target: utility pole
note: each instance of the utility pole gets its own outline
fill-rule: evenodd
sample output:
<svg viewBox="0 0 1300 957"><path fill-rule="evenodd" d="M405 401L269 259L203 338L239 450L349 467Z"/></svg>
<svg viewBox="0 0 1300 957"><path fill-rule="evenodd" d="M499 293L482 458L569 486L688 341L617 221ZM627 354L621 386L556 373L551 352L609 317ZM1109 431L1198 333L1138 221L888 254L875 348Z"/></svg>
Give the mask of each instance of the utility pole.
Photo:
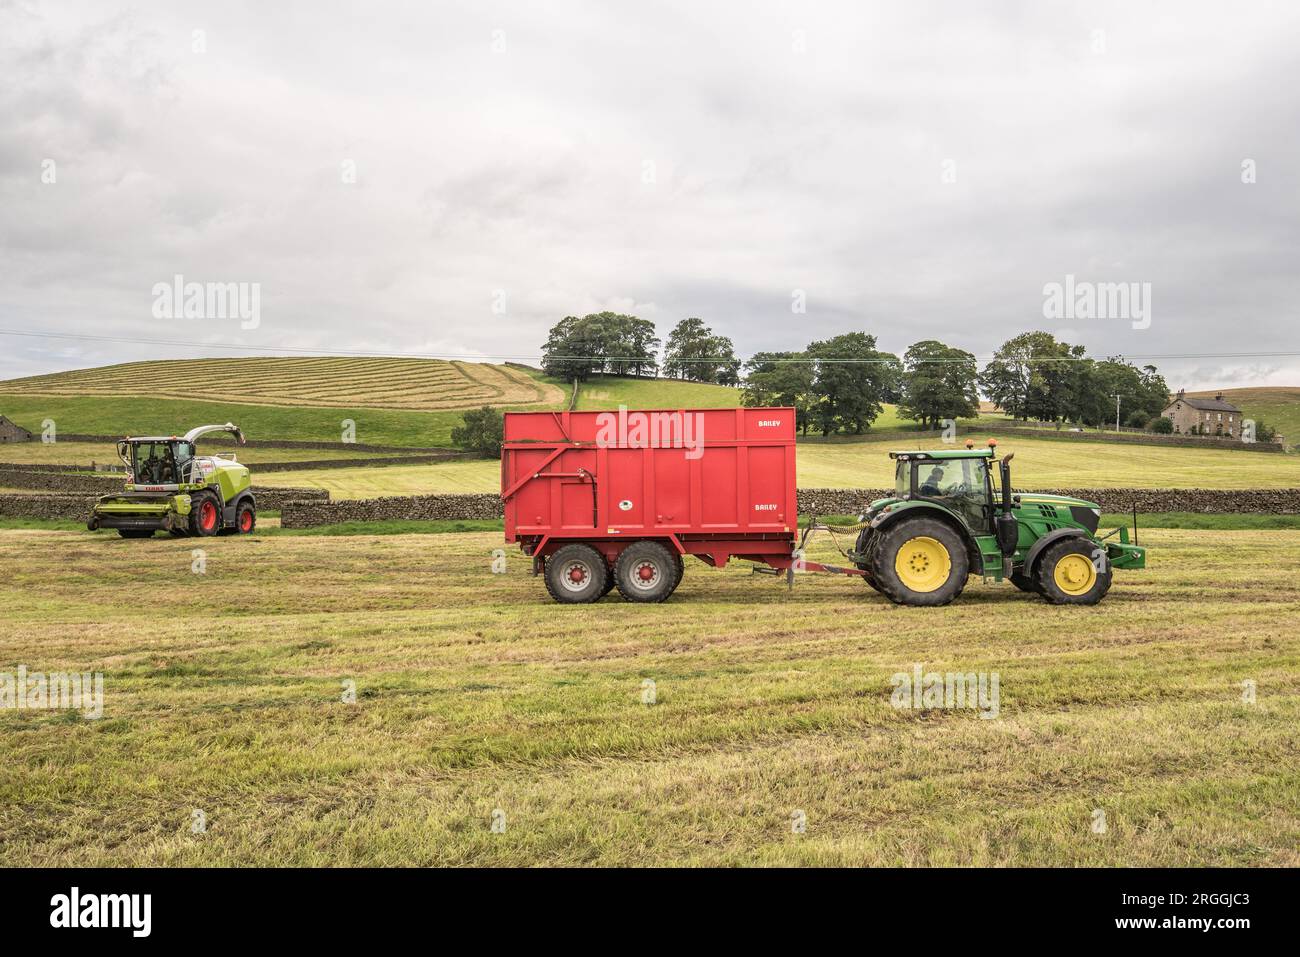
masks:
<svg viewBox="0 0 1300 957"><path fill-rule="evenodd" d="M1113 397L1116 399L1116 432L1120 432L1120 411L1121 395L1116 393Z"/></svg>

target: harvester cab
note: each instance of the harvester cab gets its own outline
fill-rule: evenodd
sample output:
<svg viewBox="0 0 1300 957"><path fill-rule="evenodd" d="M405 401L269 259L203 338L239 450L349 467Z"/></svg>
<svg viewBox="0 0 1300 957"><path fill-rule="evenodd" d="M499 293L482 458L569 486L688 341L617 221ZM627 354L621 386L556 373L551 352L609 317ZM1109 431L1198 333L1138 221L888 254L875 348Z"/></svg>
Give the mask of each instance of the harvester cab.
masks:
<svg viewBox="0 0 1300 957"><path fill-rule="evenodd" d="M229 422L222 425L200 426L181 436L128 437L117 443L117 452L127 469L127 484L122 493L100 497L87 523L89 529L114 528L125 538L147 538L162 529L175 536L207 536L222 533L251 533L256 525L256 507L249 471L232 456L199 456L196 443L201 436L216 432L231 433L241 446L245 442L241 429Z"/></svg>
<svg viewBox="0 0 1300 957"><path fill-rule="evenodd" d="M964 449L890 452L895 464L895 495L871 503L862 517L862 530L850 557L873 587L899 604L943 605L961 593L969 574L997 581L1008 579L1017 587L1056 604L1097 604L1110 588L1113 569L1145 568L1145 551L1130 541L1124 526L1098 538L1101 510L1098 504L1068 497L1034 493L1014 493L1011 483L1011 454L996 458L996 441L990 440L986 448L976 449L969 440Z"/></svg>

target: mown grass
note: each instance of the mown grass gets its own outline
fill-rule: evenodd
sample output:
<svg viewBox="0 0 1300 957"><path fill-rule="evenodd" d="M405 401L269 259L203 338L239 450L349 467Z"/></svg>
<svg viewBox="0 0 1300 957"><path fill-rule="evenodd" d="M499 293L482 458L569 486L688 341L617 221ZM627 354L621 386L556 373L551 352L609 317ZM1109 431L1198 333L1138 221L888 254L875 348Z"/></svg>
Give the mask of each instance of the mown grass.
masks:
<svg viewBox="0 0 1300 957"><path fill-rule="evenodd" d="M31 377L5 382L6 391L29 394L125 396L261 403L290 406L334 406L355 402L370 408L441 409L466 409L482 403L551 406L564 400L564 393L523 368L492 364L412 358L327 356L323 357L233 357L135 362Z"/></svg>
<svg viewBox="0 0 1300 957"><path fill-rule="evenodd" d="M355 422L355 442L366 444L428 447L451 445L450 432L463 421L461 411L427 412L369 408L359 405L328 408L311 408L241 403L107 396L16 395L0 393L0 407L8 417L39 436L43 420L53 419L60 434L123 435L171 434L204 424L232 421L241 427L248 439L342 442L345 419Z"/></svg>
<svg viewBox="0 0 1300 957"><path fill-rule="evenodd" d="M665 605L554 606L514 550L502 575L490 571L500 534L353 536L328 542L293 536L209 540L205 575L192 574L192 540L131 541L76 532L0 532L0 668L103 670L106 713L97 721L35 711L1 711L0 839L6 864L153 865L387 864L1297 865L1300 731L1299 541L1293 531L1151 531L1151 569L1124 575L1097 609L1054 608L1009 587L974 584L947 609L897 609L854 580L806 575L793 590L738 566L714 572L692 562L677 594ZM927 670L998 671L1000 716L987 721L968 711L900 711L890 707L891 676L920 662ZM1109 823L1105 835L1089 829L1099 807ZM190 832L195 808L207 815L207 831ZM1256 704L1242 701L1244 680L1256 682ZM791 833L794 812L806 813L806 833ZM355 682L356 704L343 703L344 681ZM508 824L503 834L489 826L498 808ZM646 679L654 681L655 704L642 703Z"/></svg>

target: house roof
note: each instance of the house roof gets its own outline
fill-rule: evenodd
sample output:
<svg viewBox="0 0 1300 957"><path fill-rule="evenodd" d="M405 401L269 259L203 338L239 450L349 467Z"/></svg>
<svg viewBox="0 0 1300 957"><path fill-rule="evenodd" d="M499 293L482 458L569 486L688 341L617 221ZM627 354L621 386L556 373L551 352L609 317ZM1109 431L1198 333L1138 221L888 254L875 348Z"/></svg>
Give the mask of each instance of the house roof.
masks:
<svg viewBox="0 0 1300 957"><path fill-rule="evenodd" d="M1205 411L1240 413L1240 409L1234 405L1224 400L1216 398L1203 398L1184 396L1179 396L1170 402L1168 408L1181 401L1194 409Z"/></svg>

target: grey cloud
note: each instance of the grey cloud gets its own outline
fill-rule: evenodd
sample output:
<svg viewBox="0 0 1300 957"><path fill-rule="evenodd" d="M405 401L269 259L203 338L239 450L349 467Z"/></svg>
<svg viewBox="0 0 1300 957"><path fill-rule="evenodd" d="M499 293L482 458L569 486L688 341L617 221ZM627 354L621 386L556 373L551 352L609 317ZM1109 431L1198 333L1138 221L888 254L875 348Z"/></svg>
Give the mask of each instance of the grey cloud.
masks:
<svg viewBox="0 0 1300 957"><path fill-rule="evenodd" d="M1295 323L1300 117L1294 66L1300 11L1284 3L1229 10L1210 2L1032 4L678 3L627 6L592 3L419 5L374 13L320 4L9 4L0 16L0 327L240 343L256 346L502 355L535 352L558 317L603 308L628 308L657 321L662 337L683 316L704 316L745 351L790 348L847 329L865 329L894 351L933 336L982 354L1029 327L1070 333L1097 355L1300 351ZM151 318L149 288L179 272L196 280L262 282L264 326L207 332ZM1082 280L1152 282L1156 314L1148 331L1115 320L1044 320L1042 286L1072 273ZM0 378L71 366L167 355L165 347L0 338ZM1160 361L1172 385L1300 383L1300 359ZM794 288L807 290L809 314L789 313ZM1259 182L1240 183L1242 159L1258 161ZM40 162L57 160L58 184L42 184ZM192 30L206 30L207 52L191 52ZM341 182L343 161L356 162L357 183ZM506 314L491 311L494 290L507 293ZM956 162L956 183L941 182L944 161ZM1096 29L1105 31L1106 53L1092 52ZM492 52L493 30L504 31L505 52Z"/></svg>

